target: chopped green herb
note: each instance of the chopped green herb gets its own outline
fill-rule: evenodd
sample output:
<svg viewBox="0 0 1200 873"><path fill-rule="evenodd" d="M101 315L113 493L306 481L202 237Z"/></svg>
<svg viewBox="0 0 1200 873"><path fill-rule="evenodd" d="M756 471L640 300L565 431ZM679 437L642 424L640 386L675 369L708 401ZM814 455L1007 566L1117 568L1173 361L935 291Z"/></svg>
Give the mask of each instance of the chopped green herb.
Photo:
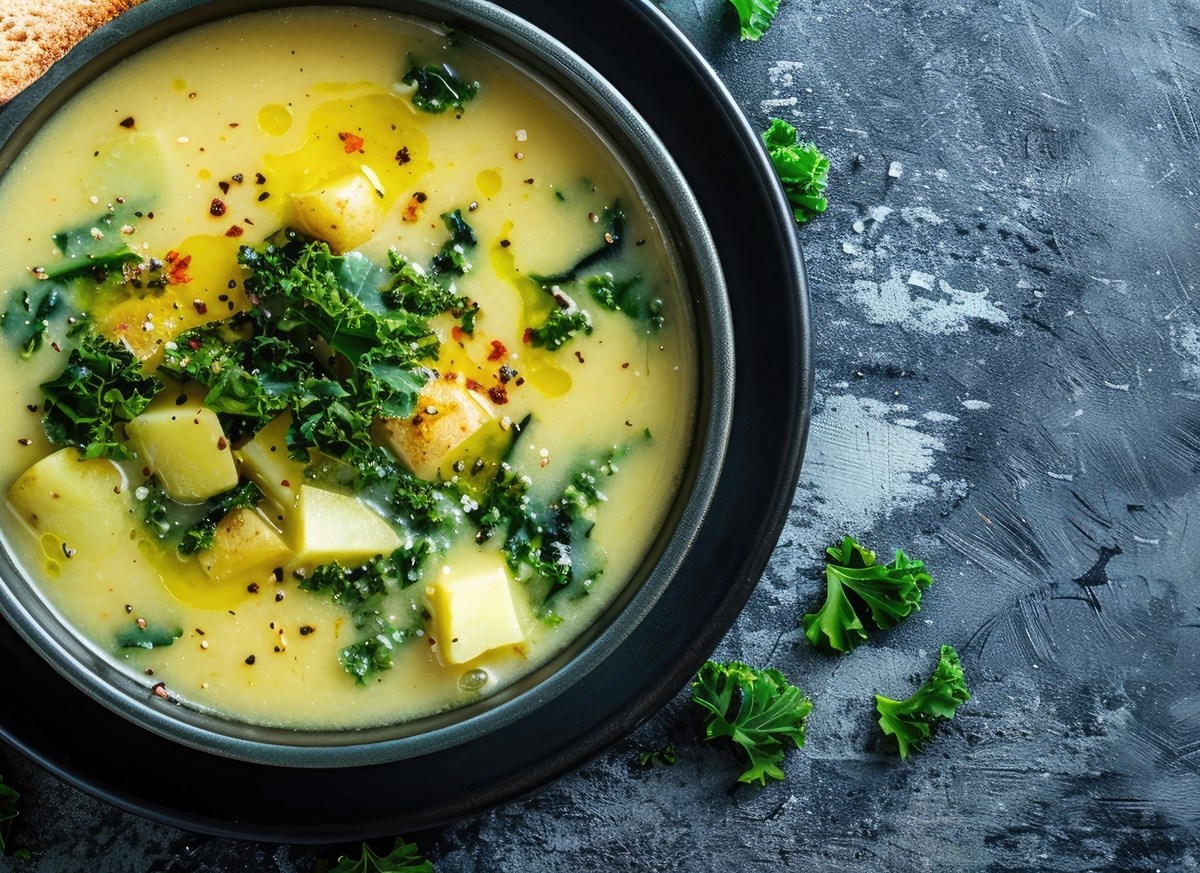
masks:
<svg viewBox="0 0 1200 873"><path fill-rule="evenodd" d="M932 724L940 720L953 718L959 705L971 699L958 654L952 646L942 645L938 661L933 673L912 696L899 702L876 694L876 706L880 716L879 723L884 733L896 738L901 758L906 758L910 752L919 752L929 738Z"/></svg>
<svg viewBox="0 0 1200 873"><path fill-rule="evenodd" d="M533 347L544 347L553 351L559 349L579 333L590 334L593 330L590 314L585 310L577 307L572 302L567 308L555 307L540 326L531 329L530 342Z"/></svg>
<svg viewBox="0 0 1200 873"><path fill-rule="evenodd" d="M166 539L172 531L172 526L169 509L171 501L156 480L150 479L144 487L146 496L141 499L143 518L143 523L153 537L160 540Z"/></svg>
<svg viewBox="0 0 1200 873"><path fill-rule="evenodd" d="M421 66L410 54L408 58L410 66L402 80L405 85L416 86L412 96L413 105L419 109L428 113L439 114L451 108L461 113L466 104L476 96L480 87L478 82L466 82L447 64Z"/></svg>
<svg viewBox="0 0 1200 873"><path fill-rule="evenodd" d="M740 39L745 40L758 40L769 30L780 5L780 0L728 0L736 11L739 19L740 29Z"/></svg>
<svg viewBox="0 0 1200 873"><path fill-rule="evenodd" d="M847 652L866 640L867 633L859 613L864 609L869 610L869 619L879 630L885 630L919 609L922 593L933 582L922 561L909 559L902 550L897 550L893 561L885 565L876 564L876 555L847 535L841 543L826 550L826 600L817 612L804 615L803 622L806 636L814 646Z"/></svg>
<svg viewBox="0 0 1200 873"><path fill-rule="evenodd" d="M451 234L450 238L432 260L431 269L436 274L452 274L463 275L471 270L471 266L466 257L466 252L477 245L477 238L473 230L463 217L461 211L456 209L440 216Z"/></svg>
<svg viewBox="0 0 1200 873"><path fill-rule="evenodd" d="M402 309L428 318L464 305L465 301L447 288L442 286L432 275L393 250L389 250L389 272L391 277L381 293L386 303L393 308Z"/></svg>
<svg viewBox="0 0 1200 873"><path fill-rule="evenodd" d="M86 458L106 457L127 460L133 456L117 437L117 425L131 420L143 411L161 387L159 379L142 375L139 364L128 350L96 334L88 320L77 322L68 335L79 340L77 346L69 353L66 366L59 375L40 385L45 399L43 424L48 437L54 444L77 446Z"/></svg>
<svg viewBox="0 0 1200 873"><path fill-rule="evenodd" d="M375 853L365 842L361 844L361 855L355 859L345 856L340 857L336 866L330 869L328 873L433 873L434 869L433 864L421 855L417 846L398 836L390 852L382 856Z"/></svg>
<svg viewBox="0 0 1200 873"><path fill-rule="evenodd" d="M709 740L725 738L742 748L749 760L749 766L739 777L740 782L765 784L767 778L783 780L784 774L778 765L783 760L786 741L791 740L799 749L805 742L806 719L812 710L812 702L778 670L756 668L738 661L721 663L709 660L701 668L692 684L692 699L706 714L705 737Z"/></svg>
<svg viewBox="0 0 1200 873"><path fill-rule="evenodd" d="M395 648L420 635L420 627L416 624L407 628L397 628L377 613L364 621L362 628L367 630L369 634L366 638L339 651L339 660L346 672L355 678L357 684L365 685L374 673L390 670L394 665L393 657Z"/></svg>
<svg viewBox="0 0 1200 873"><path fill-rule="evenodd" d="M797 223L802 223L817 216L826 210L828 203L823 193L827 187L830 162L813 143L799 141L797 129L782 119L773 118L768 128L762 135L769 156L790 203Z"/></svg>
<svg viewBox="0 0 1200 873"><path fill-rule="evenodd" d="M134 626L118 633L116 638L118 647L124 649L134 648L151 649L171 646L183 633L182 627L167 628L149 624L144 627L136 624Z"/></svg>

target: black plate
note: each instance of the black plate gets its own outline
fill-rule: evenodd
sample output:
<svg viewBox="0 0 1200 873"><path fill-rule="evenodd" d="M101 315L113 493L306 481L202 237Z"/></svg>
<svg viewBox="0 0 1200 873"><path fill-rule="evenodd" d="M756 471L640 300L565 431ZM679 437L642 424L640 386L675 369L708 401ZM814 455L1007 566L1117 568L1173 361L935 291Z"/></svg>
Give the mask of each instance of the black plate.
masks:
<svg viewBox="0 0 1200 873"><path fill-rule="evenodd" d="M325 843L414 831L466 817L540 789L622 737L664 704L687 682L736 618L767 563L790 505L808 429L812 365L805 277L791 213L754 133L729 94L692 46L655 7L639 0L502 0L497 4L525 18L568 45L624 93L665 143L696 193L720 253L730 294L736 340L736 385L733 432L712 508L676 580L627 640L585 679L523 719L466 745L390 764L327 770L268 767L198 752L146 731L91 700L51 668L5 623L0 621L0 736L75 786L121 807L173 826L212 834L294 842Z"/></svg>

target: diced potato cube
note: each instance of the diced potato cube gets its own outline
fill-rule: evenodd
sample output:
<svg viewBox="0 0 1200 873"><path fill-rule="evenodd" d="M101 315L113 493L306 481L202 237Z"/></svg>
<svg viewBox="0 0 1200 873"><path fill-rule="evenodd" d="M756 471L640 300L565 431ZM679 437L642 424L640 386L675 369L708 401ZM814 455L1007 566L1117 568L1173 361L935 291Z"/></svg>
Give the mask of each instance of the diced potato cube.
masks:
<svg viewBox="0 0 1200 873"><path fill-rule="evenodd" d="M124 300L108 310L96 313L98 331L113 341L127 346L138 360L146 362L149 370L159 360L165 343L187 331L249 309L250 305L240 281L244 272L237 262L238 241L232 237L203 235L191 237L179 246L179 258L191 258L178 275L189 281L168 285L160 294Z"/></svg>
<svg viewBox="0 0 1200 873"><path fill-rule="evenodd" d="M313 567L336 560L345 565L356 566L378 555L389 555L401 545L400 537L377 513L354 497L302 484L293 519L296 554L291 566Z"/></svg>
<svg viewBox="0 0 1200 873"><path fill-rule="evenodd" d="M140 461L158 478L168 496L179 503L198 503L238 485L238 474L227 438L215 413L202 405L196 392L184 394L169 388L158 396L145 411L126 426L126 431L134 445ZM180 406L176 402L181 395L188 400Z"/></svg>
<svg viewBox="0 0 1200 873"><path fill-rule="evenodd" d="M440 575L425 588L434 623L434 634L442 660L450 664L466 663L493 649L522 642L525 638L515 611L508 574L502 563L498 561L489 567L463 569Z"/></svg>
<svg viewBox="0 0 1200 873"><path fill-rule="evenodd" d="M291 195L297 227L310 235L327 242L334 251L343 252L356 248L373 237L383 220L385 212L381 195L364 173L360 172L325 185L316 191Z"/></svg>
<svg viewBox="0 0 1200 873"><path fill-rule="evenodd" d="M275 569L287 563L293 552L275 528L257 511L249 508L237 508L229 512L219 523L215 533L213 549L199 551L198 556L201 567L213 580L218 582L237 577L248 582L261 582Z"/></svg>
<svg viewBox="0 0 1200 873"><path fill-rule="evenodd" d="M436 379L429 382L419 395L414 415L407 419L381 419L374 424L373 435L377 442L389 448L417 477L433 479L443 458L495 416L488 399L456 382Z"/></svg>
<svg viewBox="0 0 1200 873"><path fill-rule="evenodd" d="M296 505L304 479L305 462L293 459L289 454L286 442L286 435L292 420L289 413L278 416L265 426L250 440L234 451L234 458L241 473L256 483L264 494L285 510L290 510Z"/></svg>
<svg viewBox="0 0 1200 873"><path fill-rule="evenodd" d="M10 489L8 499L11 507L30 530L39 537L52 537L59 542L51 551L58 549L64 557L101 558L113 551L121 541L127 541L135 524L132 501L124 473L115 463L106 459L83 460L76 448L66 448L46 457L27 470Z"/></svg>

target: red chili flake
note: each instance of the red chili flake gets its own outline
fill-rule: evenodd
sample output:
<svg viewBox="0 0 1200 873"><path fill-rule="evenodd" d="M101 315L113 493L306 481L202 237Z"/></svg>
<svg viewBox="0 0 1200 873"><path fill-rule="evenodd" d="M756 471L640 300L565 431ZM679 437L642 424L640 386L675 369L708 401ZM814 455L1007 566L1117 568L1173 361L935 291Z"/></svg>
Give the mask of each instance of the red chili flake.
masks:
<svg viewBox="0 0 1200 873"><path fill-rule="evenodd" d="M201 315L207 314L208 310L207 304L203 300L197 299L192 302L196 312Z"/></svg>
<svg viewBox="0 0 1200 873"><path fill-rule="evenodd" d="M342 142L346 154L351 154L362 151L365 141L362 137L349 132L341 132L337 135Z"/></svg>
<svg viewBox="0 0 1200 873"><path fill-rule="evenodd" d="M61 347L57 341L53 341L51 344L52 349L56 352L61 352Z"/></svg>
<svg viewBox="0 0 1200 873"><path fill-rule="evenodd" d="M498 361L503 359L507 354L507 350L503 343L498 340L491 340L491 350L487 356L489 361Z"/></svg>
<svg viewBox="0 0 1200 873"><path fill-rule="evenodd" d="M457 374L452 371L448 371L440 377L445 381L450 382L457 382Z"/></svg>
<svg viewBox="0 0 1200 873"><path fill-rule="evenodd" d="M198 339L193 338L188 340L188 345L190 349L194 351L199 349L201 344Z"/></svg>
<svg viewBox="0 0 1200 873"><path fill-rule="evenodd" d="M396 152L395 159L398 165L402 166L408 163L412 160L408 146L405 146Z"/></svg>
<svg viewBox="0 0 1200 873"><path fill-rule="evenodd" d="M190 266L192 259L191 255L179 257L177 252L173 252L168 254L168 262L171 263L171 267L168 278L170 284L177 285L190 283L193 279L187 275L187 271ZM172 254L176 256L173 260L170 256Z"/></svg>
<svg viewBox="0 0 1200 873"><path fill-rule="evenodd" d="M245 230L239 225L232 225L224 234L226 237L235 238L242 236Z"/></svg>
<svg viewBox="0 0 1200 873"><path fill-rule="evenodd" d="M422 192L416 192L410 199L406 206L401 219L406 222L414 222L418 221L422 205L428 197Z"/></svg>
<svg viewBox="0 0 1200 873"><path fill-rule="evenodd" d="M489 388L487 392L492 401L498 405L505 405L508 401L508 397L506 388L500 385L496 385Z"/></svg>
<svg viewBox="0 0 1200 873"><path fill-rule="evenodd" d="M465 385L468 390L475 391L480 391L483 387L480 383L473 379L468 377L466 380Z"/></svg>
<svg viewBox="0 0 1200 873"><path fill-rule="evenodd" d="M290 483L288 479L282 479L280 485L285 488L290 488Z"/></svg>
<svg viewBox="0 0 1200 873"><path fill-rule="evenodd" d="M452 339L456 342L461 342L464 335L463 329L458 325L452 325L451 332Z"/></svg>
<svg viewBox="0 0 1200 873"><path fill-rule="evenodd" d="M160 682L151 687L151 691L154 695L164 700L169 699L169 694L167 691L164 683ZM151 671L147 671L147 675L152 675Z"/></svg>
<svg viewBox="0 0 1200 873"><path fill-rule="evenodd" d="M165 262L169 264L175 262L179 258L180 254L177 250L170 250L164 257Z"/></svg>
<svg viewBox="0 0 1200 873"><path fill-rule="evenodd" d="M217 445L218 451L223 451L227 448L228 444L226 438L222 436L218 440Z"/></svg>
<svg viewBox="0 0 1200 873"><path fill-rule="evenodd" d="M223 201L218 198L214 198L210 205L209 211L212 216L217 217L223 216L226 212L227 208Z"/></svg>
<svg viewBox="0 0 1200 873"><path fill-rule="evenodd" d="M526 327L523 333L522 339L523 343L527 345L531 344L533 336L533 328Z"/></svg>

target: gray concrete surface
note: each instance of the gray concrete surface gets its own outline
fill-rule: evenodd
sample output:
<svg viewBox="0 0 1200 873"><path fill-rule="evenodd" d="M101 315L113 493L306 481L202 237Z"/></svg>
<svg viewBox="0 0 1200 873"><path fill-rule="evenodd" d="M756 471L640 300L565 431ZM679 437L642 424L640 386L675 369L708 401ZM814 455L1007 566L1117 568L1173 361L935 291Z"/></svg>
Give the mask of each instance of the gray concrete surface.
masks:
<svg viewBox="0 0 1200 873"><path fill-rule="evenodd" d="M723 0L667 0L661 6L711 60L756 126L779 114L819 143L833 160L829 212L803 229L817 333L818 391L809 450L787 528L756 592L717 654L778 666L815 700L806 749L788 754L784 783L734 788L735 759L700 743L683 693L629 738L532 799L439 831L412 835L442 870L1188 870L1200 863L1200 441L1200 199L1200 7L1192 0L981 0L968 4L905 0L784 0L775 26L760 43L738 43ZM239 843L181 833L106 807L0 749L0 769L27 793L13 841L33 852L33 861L0 860L0 867L24 871L309 871L325 850ZM821 549L844 532L856 533L885 552L899 545L928 561L936 580L919 615L841 659L815 654L797 627L820 593ZM872 717L871 694L903 695L929 670L941 642L959 647L975 697L920 756L903 763L881 749ZM676 766L647 771L632 766L638 752L669 741L679 750Z"/></svg>

